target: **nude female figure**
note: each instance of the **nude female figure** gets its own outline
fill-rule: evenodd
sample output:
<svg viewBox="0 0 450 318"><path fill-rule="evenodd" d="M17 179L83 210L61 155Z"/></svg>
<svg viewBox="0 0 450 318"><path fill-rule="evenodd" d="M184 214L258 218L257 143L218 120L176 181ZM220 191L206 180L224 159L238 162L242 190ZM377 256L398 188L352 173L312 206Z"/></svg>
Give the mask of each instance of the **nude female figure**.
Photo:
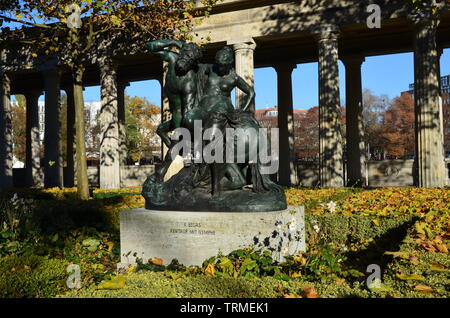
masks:
<svg viewBox="0 0 450 318"><path fill-rule="evenodd" d="M253 88L245 82L243 78L236 74L234 67L234 51L229 47L225 47L216 53L215 64L208 65L205 74L206 79L204 85L204 91L201 99L196 107L186 113L182 125L192 131L194 130L194 122L198 120L202 120L203 129L211 128L212 135L214 130L219 130L223 133L227 123L226 116L220 116L235 111L231 101L231 93L234 88L238 88L248 95L243 108L239 110L245 112L249 107L255 96L255 92ZM247 180L238 164L234 163L213 163L211 166L213 190L212 190L213 196L218 195L222 189L232 190L241 188L247 184Z"/></svg>

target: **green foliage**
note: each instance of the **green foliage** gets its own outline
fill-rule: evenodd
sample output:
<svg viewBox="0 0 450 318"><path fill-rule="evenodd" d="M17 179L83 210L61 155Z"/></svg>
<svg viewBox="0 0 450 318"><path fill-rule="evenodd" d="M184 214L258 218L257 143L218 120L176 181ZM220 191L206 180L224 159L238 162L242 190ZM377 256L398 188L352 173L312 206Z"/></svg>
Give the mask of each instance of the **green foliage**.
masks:
<svg viewBox="0 0 450 318"><path fill-rule="evenodd" d="M65 261L55 259L48 259L44 257L32 255L32 256L14 256L0 258L0 298L45 297L53 297L65 289L65 281L67 278Z"/></svg>
<svg viewBox="0 0 450 318"><path fill-rule="evenodd" d="M232 277L236 278L240 277L249 278L273 277L277 279L286 279L285 275L281 271L281 266L275 265L270 252L266 251L254 251L250 249L240 249L232 252L226 256L220 254L216 257L213 257L207 260L203 265L203 272L211 276L215 276Z"/></svg>

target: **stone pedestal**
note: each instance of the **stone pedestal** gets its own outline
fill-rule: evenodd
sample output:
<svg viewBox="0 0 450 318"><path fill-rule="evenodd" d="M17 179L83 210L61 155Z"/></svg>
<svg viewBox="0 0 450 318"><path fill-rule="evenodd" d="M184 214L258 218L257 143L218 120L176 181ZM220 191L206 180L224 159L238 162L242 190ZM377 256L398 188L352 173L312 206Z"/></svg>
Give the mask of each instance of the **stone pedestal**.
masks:
<svg viewBox="0 0 450 318"><path fill-rule="evenodd" d="M163 259L165 265L176 259L185 266L200 265L207 259L216 255L220 252L225 255L235 250L250 247L257 249L265 248L273 252L273 258L278 261L283 261L286 256L293 255L305 250L305 237L304 208L300 206L290 206L287 210L270 212L229 213L223 212L195 212L161 211L138 209L122 211L120 217L121 245L121 263L119 267L125 267L136 263L138 258L145 263L151 258L157 257Z"/></svg>

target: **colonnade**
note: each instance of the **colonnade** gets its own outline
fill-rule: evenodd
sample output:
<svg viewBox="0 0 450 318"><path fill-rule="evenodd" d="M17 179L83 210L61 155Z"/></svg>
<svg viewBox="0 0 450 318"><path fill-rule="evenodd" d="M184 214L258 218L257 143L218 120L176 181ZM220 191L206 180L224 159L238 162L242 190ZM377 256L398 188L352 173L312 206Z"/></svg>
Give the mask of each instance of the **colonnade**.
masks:
<svg viewBox="0 0 450 318"><path fill-rule="evenodd" d="M319 173L321 187L334 187L361 184L365 177L365 151L362 112L362 92L361 69L365 57L361 55L343 56L339 55L339 27L327 25L312 31L317 43L319 68L319 102L320 156ZM415 24L414 66L415 72L416 162L417 187L442 187L446 183L439 81L439 52L436 42L437 19L425 19ZM120 188L120 166L126 164L125 125L125 88L128 84L117 79L117 65L110 57L99 61L101 93L101 109L100 114L101 134L99 183L102 189ZM61 153L60 106L61 70L55 68L43 72L45 99L44 181L46 187L75 185L74 134L75 120L72 87L62 87L68 97L67 175L63 176L63 162ZM277 74L278 96L278 120L280 131L280 150L279 183L286 186L298 184L295 156L292 74L297 64L289 61L273 62ZM10 88L11 74L0 72L0 188L12 187L12 140ZM32 88L25 92L27 107L26 176L29 187L38 185L40 169L38 100L43 91ZM237 73L250 83L254 83L254 55L258 45L253 38L227 42L234 49ZM342 136L338 63L340 57L346 67L346 143ZM236 106L241 107L244 99L239 89L236 93ZM166 116L167 103L163 102L163 121Z"/></svg>

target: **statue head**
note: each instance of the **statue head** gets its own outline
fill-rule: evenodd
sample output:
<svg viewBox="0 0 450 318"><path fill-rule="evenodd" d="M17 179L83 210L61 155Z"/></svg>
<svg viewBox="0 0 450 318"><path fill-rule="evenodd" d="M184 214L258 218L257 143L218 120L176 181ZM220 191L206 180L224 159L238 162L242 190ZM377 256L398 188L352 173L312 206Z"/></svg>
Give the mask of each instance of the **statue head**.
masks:
<svg viewBox="0 0 450 318"><path fill-rule="evenodd" d="M219 72L222 74L228 74L231 69L233 68L234 64L234 51L228 46L226 46L220 50L216 53L215 60L215 62L218 67Z"/></svg>
<svg viewBox="0 0 450 318"><path fill-rule="evenodd" d="M197 44L190 42L192 43L184 43L180 51L176 64L176 70L185 73L194 68L198 64L202 57L202 53L200 48Z"/></svg>

